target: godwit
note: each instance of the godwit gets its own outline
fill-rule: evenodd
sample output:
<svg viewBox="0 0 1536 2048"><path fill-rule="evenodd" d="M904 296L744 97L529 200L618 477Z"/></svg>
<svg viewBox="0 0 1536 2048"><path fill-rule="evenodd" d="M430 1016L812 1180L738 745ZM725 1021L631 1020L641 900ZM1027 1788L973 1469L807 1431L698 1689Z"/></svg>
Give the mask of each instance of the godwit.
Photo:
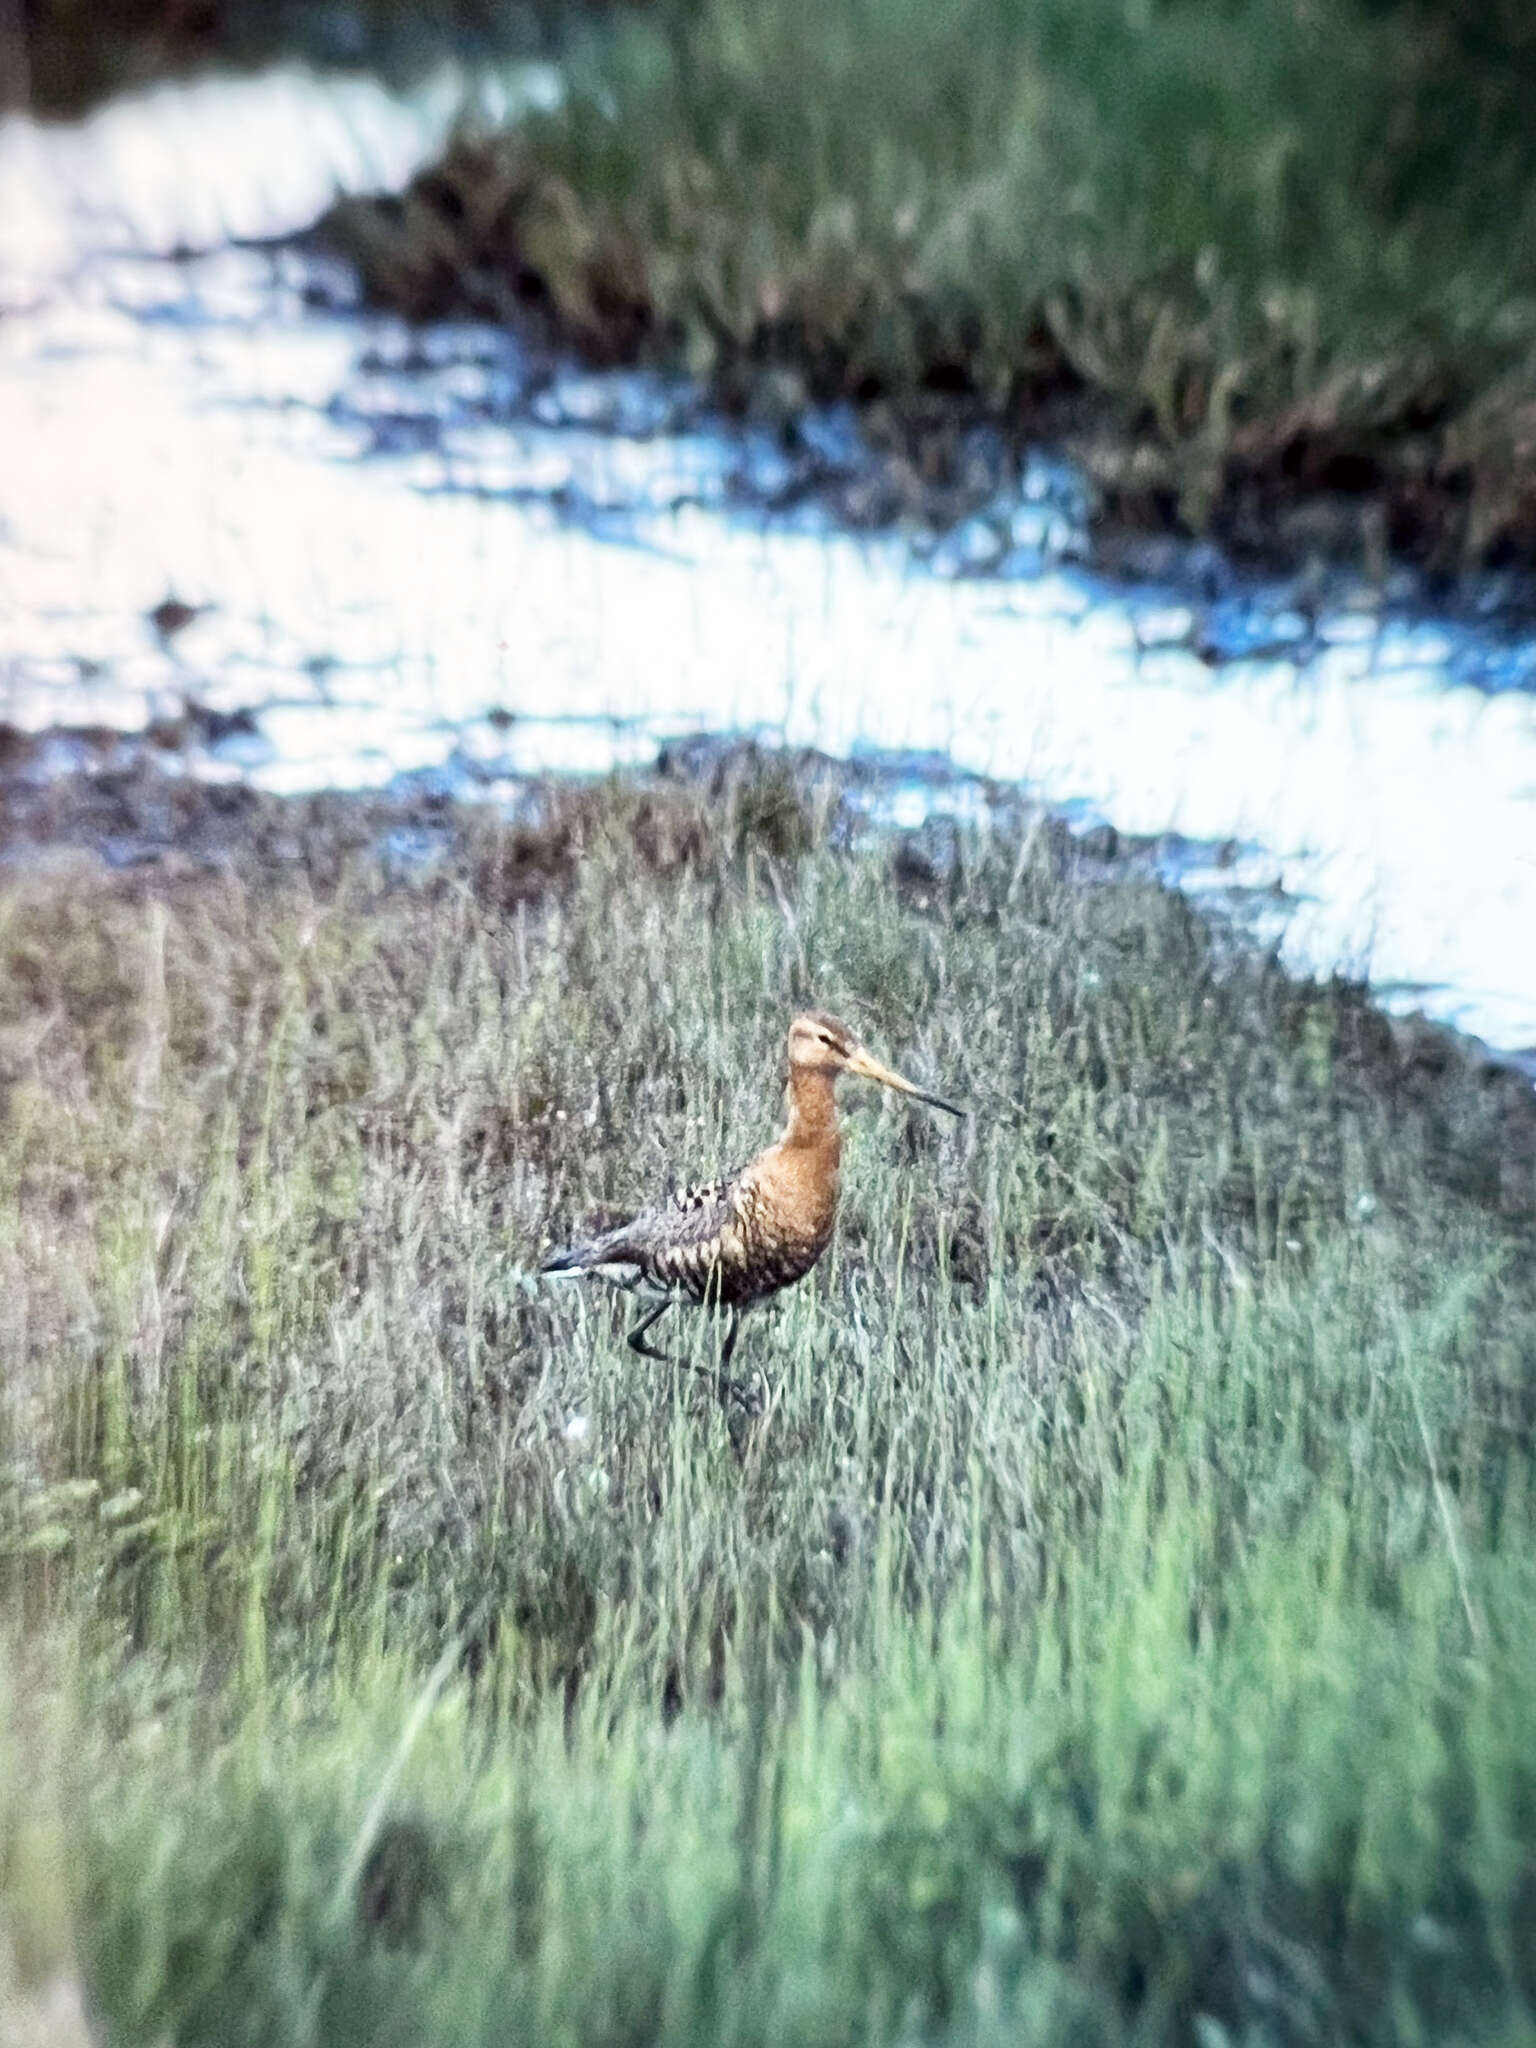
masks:
<svg viewBox="0 0 1536 2048"><path fill-rule="evenodd" d="M840 1138L834 1084L840 1073L863 1077L958 1116L964 1111L911 1083L875 1059L844 1024L823 1012L795 1016L788 1033L787 1125L778 1140L745 1165L712 1181L691 1185L599 1236L551 1255L539 1269L546 1274L592 1274L652 1299L652 1307L627 1335L630 1346L649 1358L669 1357L645 1340L654 1323L675 1303L718 1304L731 1312L719 1366L729 1366L744 1311L803 1277L820 1258L832 1236L839 1193Z"/></svg>

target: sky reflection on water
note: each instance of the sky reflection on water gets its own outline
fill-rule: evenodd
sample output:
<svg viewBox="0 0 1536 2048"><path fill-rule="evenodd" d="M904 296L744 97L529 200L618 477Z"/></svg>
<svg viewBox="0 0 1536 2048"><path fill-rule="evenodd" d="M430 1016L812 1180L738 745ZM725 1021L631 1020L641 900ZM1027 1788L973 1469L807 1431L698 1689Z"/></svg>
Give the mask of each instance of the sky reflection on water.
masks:
<svg viewBox="0 0 1536 2048"><path fill-rule="evenodd" d="M439 772L469 791L542 768L583 773L650 759L663 739L695 730L743 731L836 754L934 754L1121 828L1265 850L1193 881L1272 883L1292 898L1284 951L1298 966L1366 969L1399 1007L1422 1007L1510 1050L1536 1046L1536 650L1510 638L1348 597L1314 617L1271 588L1117 587L1089 570L1072 480L1042 461L1008 504L917 558L911 538L839 529L811 493L783 512L785 454L769 436L720 431L677 385L535 367L504 336L463 327L414 338L396 322L323 300L328 278L293 253L227 247L229 234L273 234L305 224L336 183L398 182L442 130L452 95L441 81L412 109L370 87L332 86L286 71L260 80L158 90L73 130L0 125L0 718L29 731L97 723L132 732L186 704L253 716L188 754L188 769L281 790L380 785L403 773ZM845 460L849 424L832 414L808 424L818 462ZM169 637L149 616L170 592L200 610Z"/></svg>

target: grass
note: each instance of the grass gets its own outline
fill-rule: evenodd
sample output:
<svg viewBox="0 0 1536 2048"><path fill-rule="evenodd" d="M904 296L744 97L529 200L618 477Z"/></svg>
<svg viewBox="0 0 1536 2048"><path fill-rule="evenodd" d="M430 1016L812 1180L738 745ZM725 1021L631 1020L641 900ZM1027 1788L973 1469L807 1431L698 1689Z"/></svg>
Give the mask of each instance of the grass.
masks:
<svg viewBox="0 0 1536 2048"><path fill-rule="evenodd" d="M568 55L566 102L500 136L465 138L396 205L345 204L331 226L380 296L420 316L463 307L519 320L540 309L562 337L609 361L650 353L685 362L742 404L785 392L849 393L865 405L872 432L921 465L941 463L945 423L979 406L1023 434L1065 435L1112 513L1274 542L1285 514L1296 544L1354 536L1444 568L1536 553L1531 426L1536 390L1536 163L1524 114L1536 65L1536 38L1517 9L1488 9L1474 25L1445 7L1336 0L950 0L698 0L640 11ZM1352 508L1348 522L1318 523L1330 504Z"/></svg>
<svg viewBox="0 0 1536 2048"><path fill-rule="evenodd" d="M1529 1927L1536 1904L1536 1499L1532 1487L1536 1118L1526 1089L1419 1038L1410 1062L1357 989L1304 987L1211 937L1176 897L1080 869L1055 833L971 835L953 864L843 835L835 807L772 768L710 800L660 783L552 797L536 829L450 815L437 862L401 878L367 853L295 867L302 817L213 872L13 869L0 896L0 1642L0 1914L23 1987L77 1961L109 2043L1137 2042L1518 2041L1536 2033ZM529 1261L585 1214L750 1150L769 1125L787 1013L810 996L852 1017L879 1052L973 1105L964 1132L884 1102L854 1109L839 1241L816 1276L742 1335L762 1400L721 1406L706 1381L629 1355L620 1304L531 1281Z"/></svg>

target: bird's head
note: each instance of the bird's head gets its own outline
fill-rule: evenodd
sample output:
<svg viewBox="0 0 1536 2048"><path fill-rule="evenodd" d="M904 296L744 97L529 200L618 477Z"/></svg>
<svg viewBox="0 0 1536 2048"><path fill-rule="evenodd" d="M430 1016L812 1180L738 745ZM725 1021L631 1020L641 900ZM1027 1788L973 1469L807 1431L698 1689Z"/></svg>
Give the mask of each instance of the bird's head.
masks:
<svg viewBox="0 0 1536 2048"><path fill-rule="evenodd" d="M791 1085L798 1075L817 1071L835 1076L841 1073L862 1077L957 1116L965 1114L958 1106L919 1088L874 1058L845 1024L825 1013L808 1012L795 1016L789 1030L788 1044Z"/></svg>

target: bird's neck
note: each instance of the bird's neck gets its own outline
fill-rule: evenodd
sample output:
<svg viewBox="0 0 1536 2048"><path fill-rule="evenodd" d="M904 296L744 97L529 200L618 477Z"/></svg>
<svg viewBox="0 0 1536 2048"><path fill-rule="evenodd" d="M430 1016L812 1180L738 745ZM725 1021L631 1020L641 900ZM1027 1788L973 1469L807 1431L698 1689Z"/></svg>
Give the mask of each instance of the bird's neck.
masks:
<svg viewBox="0 0 1536 2048"><path fill-rule="evenodd" d="M840 1141L833 1075L812 1069L792 1073L786 1093L787 1123L780 1144L786 1150L815 1150L829 1153L835 1158L840 1148Z"/></svg>

